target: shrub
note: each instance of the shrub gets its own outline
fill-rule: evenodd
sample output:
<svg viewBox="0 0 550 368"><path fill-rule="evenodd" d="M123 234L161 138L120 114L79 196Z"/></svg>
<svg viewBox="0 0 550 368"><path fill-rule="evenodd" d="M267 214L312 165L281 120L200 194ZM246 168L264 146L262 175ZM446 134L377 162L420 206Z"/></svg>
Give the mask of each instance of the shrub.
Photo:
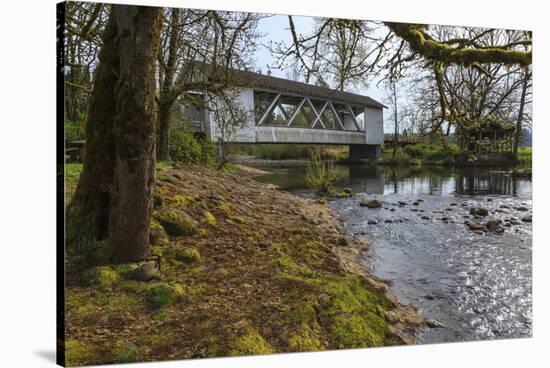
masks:
<svg viewBox="0 0 550 368"><path fill-rule="evenodd" d="M205 165L209 165L213 164L215 160L216 150L215 144L204 139L199 139L190 133L180 129L173 129L171 133L170 150L170 156L172 160L181 162Z"/></svg>
<svg viewBox="0 0 550 368"><path fill-rule="evenodd" d="M318 151L313 154L313 158L309 160L306 165L306 170L305 181L310 188L317 191L322 194L330 193L334 191L334 186L340 179L337 171L332 163L323 161L319 152Z"/></svg>
<svg viewBox="0 0 550 368"><path fill-rule="evenodd" d="M415 159L413 159L410 155L405 152L403 148L398 147L396 151L395 155L393 155L393 149L388 149L384 151L381 160L380 158L380 163L390 165L412 165L417 163Z"/></svg>

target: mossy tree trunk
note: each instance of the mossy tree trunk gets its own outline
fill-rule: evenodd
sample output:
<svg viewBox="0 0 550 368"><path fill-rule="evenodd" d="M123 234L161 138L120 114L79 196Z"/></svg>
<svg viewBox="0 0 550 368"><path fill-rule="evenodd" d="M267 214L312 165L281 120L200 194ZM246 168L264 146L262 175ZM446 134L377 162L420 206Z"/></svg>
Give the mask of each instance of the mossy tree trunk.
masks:
<svg viewBox="0 0 550 368"><path fill-rule="evenodd" d="M528 86L530 77L529 68L525 67L524 75L522 85L518 115L516 122L516 124L513 142L513 157L516 161L518 157L519 144L520 146L522 135L523 119L525 103Z"/></svg>
<svg viewBox="0 0 550 368"><path fill-rule="evenodd" d="M117 112L115 120L114 132L116 140L114 190L111 206L109 229L109 238L115 259L119 261L138 261L148 256L150 251L149 238L149 230L152 208L152 200L154 184L155 144L154 126L155 118L155 68L160 36L160 8L114 5L112 11L117 24L119 41L119 55L120 59L119 78L116 90Z"/></svg>
<svg viewBox="0 0 550 368"><path fill-rule="evenodd" d="M113 177L115 143L113 132L114 117L116 113L116 106L114 93L118 75L119 63L117 29L115 21L111 17L103 34L103 44L99 56L99 63L94 76L92 92L89 100L85 133L86 137L86 152L82 173L74 196L67 213L67 236L69 244L74 243L84 246L89 243L107 236L109 214Z"/></svg>

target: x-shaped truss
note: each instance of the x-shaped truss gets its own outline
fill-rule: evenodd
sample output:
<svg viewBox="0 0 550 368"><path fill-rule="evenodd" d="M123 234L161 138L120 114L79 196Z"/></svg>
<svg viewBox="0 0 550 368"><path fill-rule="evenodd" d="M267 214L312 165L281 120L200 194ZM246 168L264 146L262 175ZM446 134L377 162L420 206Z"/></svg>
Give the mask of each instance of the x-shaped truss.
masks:
<svg viewBox="0 0 550 368"><path fill-rule="evenodd" d="M313 120L308 127L314 129L319 122L323 129L327 129L325 123L322 118L323 113L328 109L332 112L338 125L340 126L341 130L345 130L344 123L340 117L331 101L325 101L319 113L309 98L305 97L301 99L292 115L289 114L284 107L281 100L282 94L278 93L273 99L266 110L257 123L257 125L262 125L273 112L275 108L279 108L287 121L286 126L290 127L304 106L307 104L315 116ZM343 106L349 113L357 131L361 130L352 107L348 103Z"/></svg>

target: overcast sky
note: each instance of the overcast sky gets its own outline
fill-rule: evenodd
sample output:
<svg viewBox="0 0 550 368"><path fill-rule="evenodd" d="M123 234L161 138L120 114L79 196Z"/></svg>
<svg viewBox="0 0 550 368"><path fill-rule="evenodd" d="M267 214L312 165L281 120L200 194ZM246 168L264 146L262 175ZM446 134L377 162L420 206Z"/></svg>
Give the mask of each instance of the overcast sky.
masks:
<svg viewBox="0 0 550 368"><path fill-rule="evenodd" d="M259 23L259 32L265 36L261 40L261 45L258 49L256 63L257 68L261 68L264 74L267 72L267 65L273 65L275 60L267 48L269 41L277 42L284 41L288 46L292 41L292 37L289 28L288 17L285 15L274 15L267 18L261 19ZM305 34L309 34L313 27L314 21L314 17L294 16L293 17L297 33ZM384 92L377 88L375 82L370 84L369 89L350 89L349 91L368 96L382 102ZM272 69L272 75L275 76L285 78L287 77L285 70L280 70Z"/></svg>

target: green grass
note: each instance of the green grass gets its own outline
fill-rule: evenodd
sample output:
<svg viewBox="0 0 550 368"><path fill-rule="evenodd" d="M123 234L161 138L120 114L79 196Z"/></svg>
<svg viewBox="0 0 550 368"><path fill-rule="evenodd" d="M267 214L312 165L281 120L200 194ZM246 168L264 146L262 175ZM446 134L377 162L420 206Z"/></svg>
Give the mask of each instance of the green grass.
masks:
<svg viewBox="0 0 550 368"><path fill-rule="evenodd" d="M385 164L396 165L432 164L443 165L450 165L454 164L454 156L460 152L459 147L455 144L448 144L447 147L440 144L416 144L398 148L395 157L393 154L393 149L390 147L384 149L380 162Z"/></svg>
<svg viewBox="0 0 550 368"><path fill-rule="evenodd" d="M228 144L226 148L228 155L235 155L240 156L247 155L254 156L259 159L274 160L286 160L297 159L301 160L311 158L313 150L320 150L322 159L331 159L336 160L348 158L348 147L340 145L319 145L297 144L262 144L248 145Z"/></svg>

